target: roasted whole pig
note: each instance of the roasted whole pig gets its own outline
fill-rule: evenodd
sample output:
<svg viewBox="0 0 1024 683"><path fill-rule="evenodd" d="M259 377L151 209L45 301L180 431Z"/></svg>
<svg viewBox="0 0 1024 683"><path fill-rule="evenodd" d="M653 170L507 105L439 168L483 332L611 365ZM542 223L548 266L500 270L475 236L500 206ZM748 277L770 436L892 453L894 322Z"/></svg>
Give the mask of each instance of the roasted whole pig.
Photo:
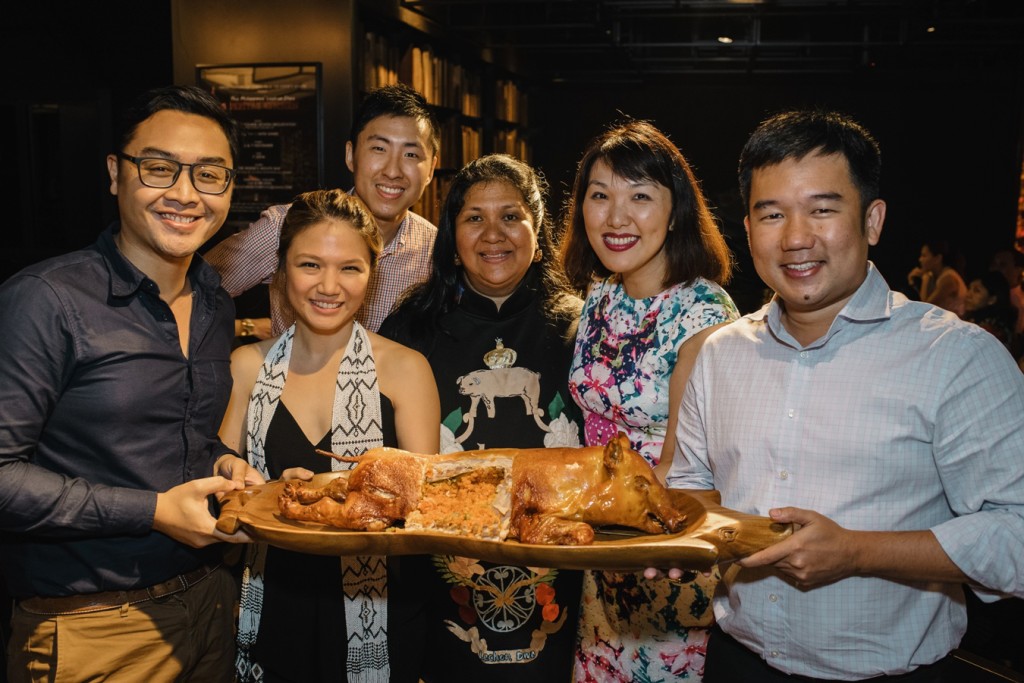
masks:
<svg viewBox="0 0 1024 683"><path fill-rule="evenodd" d="M491 540L516 539L524 543L571 545L587 545L594 540L594 526L625 526L649 533L676 533L684 529L686 516L674 507L667 492L643 457L629 448L627 437L621 434L603 447L532 449L492 449L439 456L423 455L382 447L355 458L339 458L358 463L325 486L316 488L298 480L286 484L278 506L285 517L355 530L378 531L393 528L461 534Z"/></svg>

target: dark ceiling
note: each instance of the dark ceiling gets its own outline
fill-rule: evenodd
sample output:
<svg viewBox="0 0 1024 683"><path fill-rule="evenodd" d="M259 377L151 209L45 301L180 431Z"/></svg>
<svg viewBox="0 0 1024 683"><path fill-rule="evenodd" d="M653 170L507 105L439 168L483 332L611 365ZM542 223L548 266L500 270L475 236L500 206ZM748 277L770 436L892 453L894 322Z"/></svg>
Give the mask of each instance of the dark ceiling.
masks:
<svg viewBox="0 0 1024 683"><path fill-rule="evenodd" d="M528 0L400 0L401 7L439 26L446 33L491 52L496 62L514 65L517 71L545 80L568 82L605 82L681 76L722 76L873 73L972 78L981 75L1019 73L1024 63L1024 2L1018 0Z"/></svg>

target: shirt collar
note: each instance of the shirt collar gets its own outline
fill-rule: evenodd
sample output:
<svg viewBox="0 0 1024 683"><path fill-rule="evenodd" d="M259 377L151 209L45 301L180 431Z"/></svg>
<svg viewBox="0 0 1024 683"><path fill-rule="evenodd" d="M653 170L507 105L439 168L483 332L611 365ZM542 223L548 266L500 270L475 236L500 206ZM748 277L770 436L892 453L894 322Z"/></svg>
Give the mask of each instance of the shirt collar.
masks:
<svg viewBox="0 0 1024 683"><path fill-rule="evenodd" d="M867 322L883 320L892 317L892 302L891 291L883 276L879 272L873 263L869 261L867 276L852 298L846 304L837 317L856 322Z"/></svg>
<svg viewBox="0 0 1024 683"><path fill-rule="evenodd" d="M100 234L95 247L107 262L110 279L110 287L111 295L117 297L130 297L140 290L147 291L155 296L159 296L159 289L155 282L148 277L125 257L118 248L115 241L115 236L120 229L120 222L114 222ZM192 258L188 271L188 277L193 287L208 291L216 289L220 284L220 275L197 254Z"/></svg>
<svg viewBox="0 0 1024 683"><path fill-rule="evenodd" d="M878 271L872 261L867 262L868 271L865 279L833 321L829 330L823 338L812 345L816 347L823 345L848 322L875 322L885 320L891 317L893 308L892 293L884 278ZM800 346L782 325L782 304L777 294L764 306L748 316L751 320L767 322L769 328L775 337L795 347Z"/></svg>
<svg viewBox="0 0 1024 683"><path fill-rule="evenodd" d="M541 269L539 264L532 264L514 292L505 301L499 310L492 299L479 294L466 285L460 275L456 297L461 307L468 312L487 317L507 318L520 312L533 302L536 294L541 286Z"/></svg>

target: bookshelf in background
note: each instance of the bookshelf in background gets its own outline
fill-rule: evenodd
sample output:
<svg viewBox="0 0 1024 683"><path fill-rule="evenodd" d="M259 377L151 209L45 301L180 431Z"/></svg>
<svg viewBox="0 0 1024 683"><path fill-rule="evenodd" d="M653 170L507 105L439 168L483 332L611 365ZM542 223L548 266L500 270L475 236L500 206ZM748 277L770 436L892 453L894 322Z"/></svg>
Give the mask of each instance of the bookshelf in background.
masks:
<svg viewBox="0 0 1024 683"><path fill-rule="evenodd" d="M364 35L362 54L362 75L359 85L360 89L365 92L387 85L393 85L399 82L398 70L401 59L401 52L384 37L378 33L367 31Z"/></svg>
<svg viewBox="0 0 1024 683"><path fill-rule="evenodd" d="M435 174L433 180L427 187L419 201L412 207L412 211L429 220L436 225L439 219L441 207L454 178L454 171L444 170Z"/></svg>
<svg viewBox="0 0 1024 683"><path fill-rule="evenodd" d="M500 127L495 131L493 151L505 153L519 158L525 161L529 162L529 149L528 144L525 138L517 128L508 128Z"/></svg>
<svg viewBox="0 0 1024 683"><path fill-rule="evenodd" d="M481 75L448 58L439 55L430 46L411 44L405 48L398 72L399 79L421 92L429 103L437 107L458 112L463 115L480 118L482 109L481 102Z"/></svg>
<svg viewBox="0 0 1024 683"><path fill-rule="evenodd" d="M495 83L495 101L494 109L495 129L493 135L492 151L507 153L530 163L530 150L526 136L527 124L527 95L513 79L498 79Z"/></svg>

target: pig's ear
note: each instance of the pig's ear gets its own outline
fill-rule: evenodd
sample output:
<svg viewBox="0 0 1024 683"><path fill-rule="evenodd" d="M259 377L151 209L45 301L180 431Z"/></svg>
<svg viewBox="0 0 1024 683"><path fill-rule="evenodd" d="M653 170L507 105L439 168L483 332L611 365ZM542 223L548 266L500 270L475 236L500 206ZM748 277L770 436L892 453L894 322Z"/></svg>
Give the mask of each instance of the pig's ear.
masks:
<svg viewBox="0 0 1024 683"><path fill-rule="evenodd" d="M604 466L610 472L615 470L617 466L623 459L623 453L624 441L628 443L624 434L620 431L616 436L609 440L604 449Z"/></svg>

